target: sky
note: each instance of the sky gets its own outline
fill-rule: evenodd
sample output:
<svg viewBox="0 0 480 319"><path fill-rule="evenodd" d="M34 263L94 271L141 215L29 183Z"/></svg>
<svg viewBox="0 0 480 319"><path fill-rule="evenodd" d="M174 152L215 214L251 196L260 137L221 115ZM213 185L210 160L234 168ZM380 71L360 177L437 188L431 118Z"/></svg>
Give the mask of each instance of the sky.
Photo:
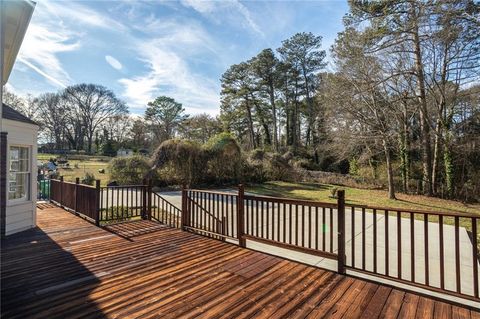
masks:
<svg viewBox="0 0 480 319"><path fill-rule="evenodd" d="M55 92L69 85L80 83L93 83L102 85L112 90L118 97L126 102L132 114L143 114L148 102L161 95L169 96L182 103L188 114L208 113L214 115L219 113L221 83L220 78L229 66L247 60L266 48L276 49L281 46L281 42L298 32L310 32L323 37L322 48L328 51L338 33L343 29L342 18L349 8L346 1L337 0L299 1L208 1L191 0L171 1L57 1L37 0L36 7L7 86L8 90L23 96L29 94L36 96L45 92Z"/></svg>

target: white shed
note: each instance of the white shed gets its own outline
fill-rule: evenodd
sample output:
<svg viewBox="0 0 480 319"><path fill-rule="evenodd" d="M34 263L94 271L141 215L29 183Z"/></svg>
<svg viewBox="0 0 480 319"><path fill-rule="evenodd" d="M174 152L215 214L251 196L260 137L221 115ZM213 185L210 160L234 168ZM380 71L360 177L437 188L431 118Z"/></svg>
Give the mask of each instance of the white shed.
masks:
<svg viewBox="0 0 480 319"><path fill-rule="evenodd" d="M6 163L6 178L1 181L4 185L6 192L6 204L4 234L8 235L37 226L36 225L37 172L37 143L38 125L34 122L5 104L3 104L2 121L2 130L1 135L2 143L1 155L3 164Z"/></svg>
<svg viewBox="0 0 480 319"><path fill-rule="evenodd" d="M118 149L117 153L117 157L124 157L133 156L134 154L133 150L131 149L127 149L122 148Z"/></svg>

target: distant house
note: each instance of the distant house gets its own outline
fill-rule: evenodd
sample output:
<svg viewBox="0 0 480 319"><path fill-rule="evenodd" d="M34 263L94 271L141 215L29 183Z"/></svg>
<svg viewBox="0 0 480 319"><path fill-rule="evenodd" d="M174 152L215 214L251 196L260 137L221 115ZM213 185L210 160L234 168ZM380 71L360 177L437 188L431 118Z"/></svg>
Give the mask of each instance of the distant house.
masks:
<svg viewBox="0 0 480 319"><path fill-rule="evenodd" d="M117 157L125 157L134 155L134 153L132 149L128 149L120 148L117 152Z"/></svg>
<svg viewBox="0 0 480 319"><path fill-rule="evenodd" d="M7 82L31 18L36 3L29 1L0 1L1 8L0 13L0 29L3 33L0 37L0 87L0 236L4 236L28 229L36 226L37 162L36 163L38 125L33 121L4 103L2 97L3 87Z"/></svg>

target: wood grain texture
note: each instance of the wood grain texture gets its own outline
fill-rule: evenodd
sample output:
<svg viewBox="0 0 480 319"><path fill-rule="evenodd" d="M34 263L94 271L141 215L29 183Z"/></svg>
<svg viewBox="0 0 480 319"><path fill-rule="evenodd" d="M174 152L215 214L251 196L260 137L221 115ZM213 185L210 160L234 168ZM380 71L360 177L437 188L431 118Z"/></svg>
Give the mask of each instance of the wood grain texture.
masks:
<svg viewBox="0 0 480 319"><path fill-rule="evenodd" d="M38 228L8 237L2 244L1 281L1 318L302 318L377 318L381 317L402 318L479 318L478 312L425 297L286 260L162 225L153 221L144 220L113 225L103 229L54 206L43 204L38 210Z"/></svg>

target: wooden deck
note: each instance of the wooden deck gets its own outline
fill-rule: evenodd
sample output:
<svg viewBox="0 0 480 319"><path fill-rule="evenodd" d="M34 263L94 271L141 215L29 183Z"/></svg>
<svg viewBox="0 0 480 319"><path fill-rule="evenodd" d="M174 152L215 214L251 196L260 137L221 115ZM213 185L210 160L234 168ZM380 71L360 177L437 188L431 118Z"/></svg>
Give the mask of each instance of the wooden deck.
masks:
<svg viewBox="0 0 480 319"><path fill-rule="evenodd" d="M479 312L374 283L345 276L268 255L146 221L141 221L111 226L109 231L99 228L59 208L46 205L38 209L38 228L12 236L2 242L1 281L1 318L211 318L221 317L226 318L324 318L328 317L343 318L480 318Z"/></svg>

